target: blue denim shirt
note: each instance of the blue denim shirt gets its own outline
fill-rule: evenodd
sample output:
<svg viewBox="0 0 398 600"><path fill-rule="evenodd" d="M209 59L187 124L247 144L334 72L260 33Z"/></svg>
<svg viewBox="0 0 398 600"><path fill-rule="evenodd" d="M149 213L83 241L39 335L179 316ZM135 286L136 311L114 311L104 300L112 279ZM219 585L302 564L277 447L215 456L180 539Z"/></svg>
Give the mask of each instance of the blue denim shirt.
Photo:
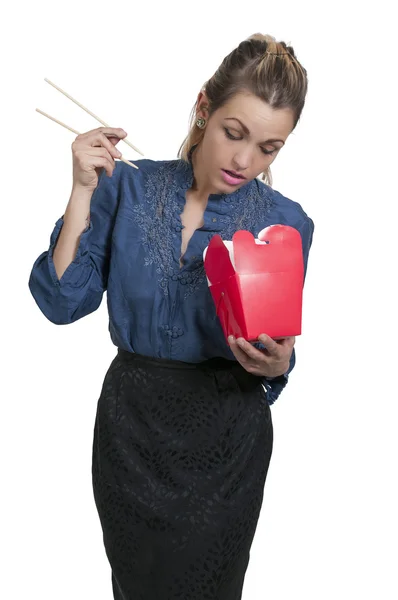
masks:
<svg viewBox="0 0 398 600"><path fill-rule="evenodd" d="M53 262L53 251L63 223L63 217L58 220L51 235L49 249L41 254L34 263L29 282L30 291L43 314L54 324L69 324L98 309L106 289L109 318L109 330L112 341L119 348L144 355L197 363L216 356L236 360L224 336L207 283L203 262L203 252L214 233L229 241L238 229L248 230L255 236L268 225L280 223L295 227L301 233L305 270L312 239L314 224L299 205L257 179L251 181L231 194L210 195L204 215L204 225L193 234L180 268L182 222L180 216L184 208L185 193L193 184L193 163L180 160L155 161L145 159L136 161L139 171L122 162L117 162L111 179L102 171L91 201L91 220L88 228L82 233L76 256L59 281ZM288 373L272 380L263 380L269 405L276 400L286 383L295 363L295 352L293 352Z"/></svg>

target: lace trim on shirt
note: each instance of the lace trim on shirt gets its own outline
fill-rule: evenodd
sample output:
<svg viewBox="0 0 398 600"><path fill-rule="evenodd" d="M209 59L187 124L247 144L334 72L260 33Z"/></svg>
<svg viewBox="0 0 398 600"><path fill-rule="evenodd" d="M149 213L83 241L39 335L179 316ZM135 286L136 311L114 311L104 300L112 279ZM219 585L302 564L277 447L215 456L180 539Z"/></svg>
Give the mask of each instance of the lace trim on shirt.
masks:
<svg viewBox="0 0 398 600"><path fill-rule="evenodd" d="M175 245L172 233L181 225L180 215L183 209L185 191L192 186L193 176L191 164L183 161L171 161L146 174L144 203L133 207L134 217L141 231L141 240L145 244L147 252L145 266L155 265L158 281L163 292L167 297L169 278L175 275L187 278L184 299L196 292L203 284L207 284L203 262L181 274L175 258ZM256 235L266 224L267 216L272 206L272 200L265 191L261 192L259 188L260 183L255 180L235 193L220 195L218 201L228 208L225 214L218 217L218 222L222 224L222 229L214 232L220 234L226 240L231 239L236 230L245 229Z"/></svg>

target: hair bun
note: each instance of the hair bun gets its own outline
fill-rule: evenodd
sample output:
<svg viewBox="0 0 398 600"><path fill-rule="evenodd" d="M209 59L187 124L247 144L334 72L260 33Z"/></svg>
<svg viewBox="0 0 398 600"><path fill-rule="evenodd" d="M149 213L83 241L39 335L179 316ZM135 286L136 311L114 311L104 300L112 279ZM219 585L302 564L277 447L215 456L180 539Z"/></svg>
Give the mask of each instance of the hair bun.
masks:
<svg viewBox="0 0 398 600"><path fill-rule="evenodd" d="M270 43L271 42L276 42L276 38L270 35L265 35L261 33L256 33L247 38L247 41L257 41Z"/></svg>

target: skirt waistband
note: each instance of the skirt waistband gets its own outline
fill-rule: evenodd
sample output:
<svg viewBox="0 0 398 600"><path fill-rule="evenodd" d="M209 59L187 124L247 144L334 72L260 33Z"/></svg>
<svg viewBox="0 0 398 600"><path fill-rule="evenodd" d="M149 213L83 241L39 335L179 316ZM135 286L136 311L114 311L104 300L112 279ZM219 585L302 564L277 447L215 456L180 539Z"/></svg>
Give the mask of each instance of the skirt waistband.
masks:
<svg viewBox="0 0 398 600"><path fill-rule="evenodd" d="M225 370L242 369L241 365L236 361L227 359L220 357L215 357L199 363L190 363L182 361L146 356L131 352L118 348L118 358L125 362L131 362L135 361L155 366L160 366L165 368L180 369L213 370Z"/></svg>

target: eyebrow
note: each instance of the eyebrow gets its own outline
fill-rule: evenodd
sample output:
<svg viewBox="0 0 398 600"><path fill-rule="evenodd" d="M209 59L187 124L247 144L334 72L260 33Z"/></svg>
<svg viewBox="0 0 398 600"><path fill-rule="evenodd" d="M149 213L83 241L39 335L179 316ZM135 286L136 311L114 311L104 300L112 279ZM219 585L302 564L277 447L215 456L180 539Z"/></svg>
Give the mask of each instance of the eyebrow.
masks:
<svg viewBox="0 0 398 600"><path fill-rule="evenodd" d="M225 120L234 120L239 122L237 123L239 123L246 134L249 135L250 133L249 129L245 126L243 122L241 122L238 118L234 118L233 117L229 118L225 118ZM281 142L284 146L285 142L283 140L277 139L270 139L268 140L260 143L263 144L272 143L277 142Z"/></svg>

